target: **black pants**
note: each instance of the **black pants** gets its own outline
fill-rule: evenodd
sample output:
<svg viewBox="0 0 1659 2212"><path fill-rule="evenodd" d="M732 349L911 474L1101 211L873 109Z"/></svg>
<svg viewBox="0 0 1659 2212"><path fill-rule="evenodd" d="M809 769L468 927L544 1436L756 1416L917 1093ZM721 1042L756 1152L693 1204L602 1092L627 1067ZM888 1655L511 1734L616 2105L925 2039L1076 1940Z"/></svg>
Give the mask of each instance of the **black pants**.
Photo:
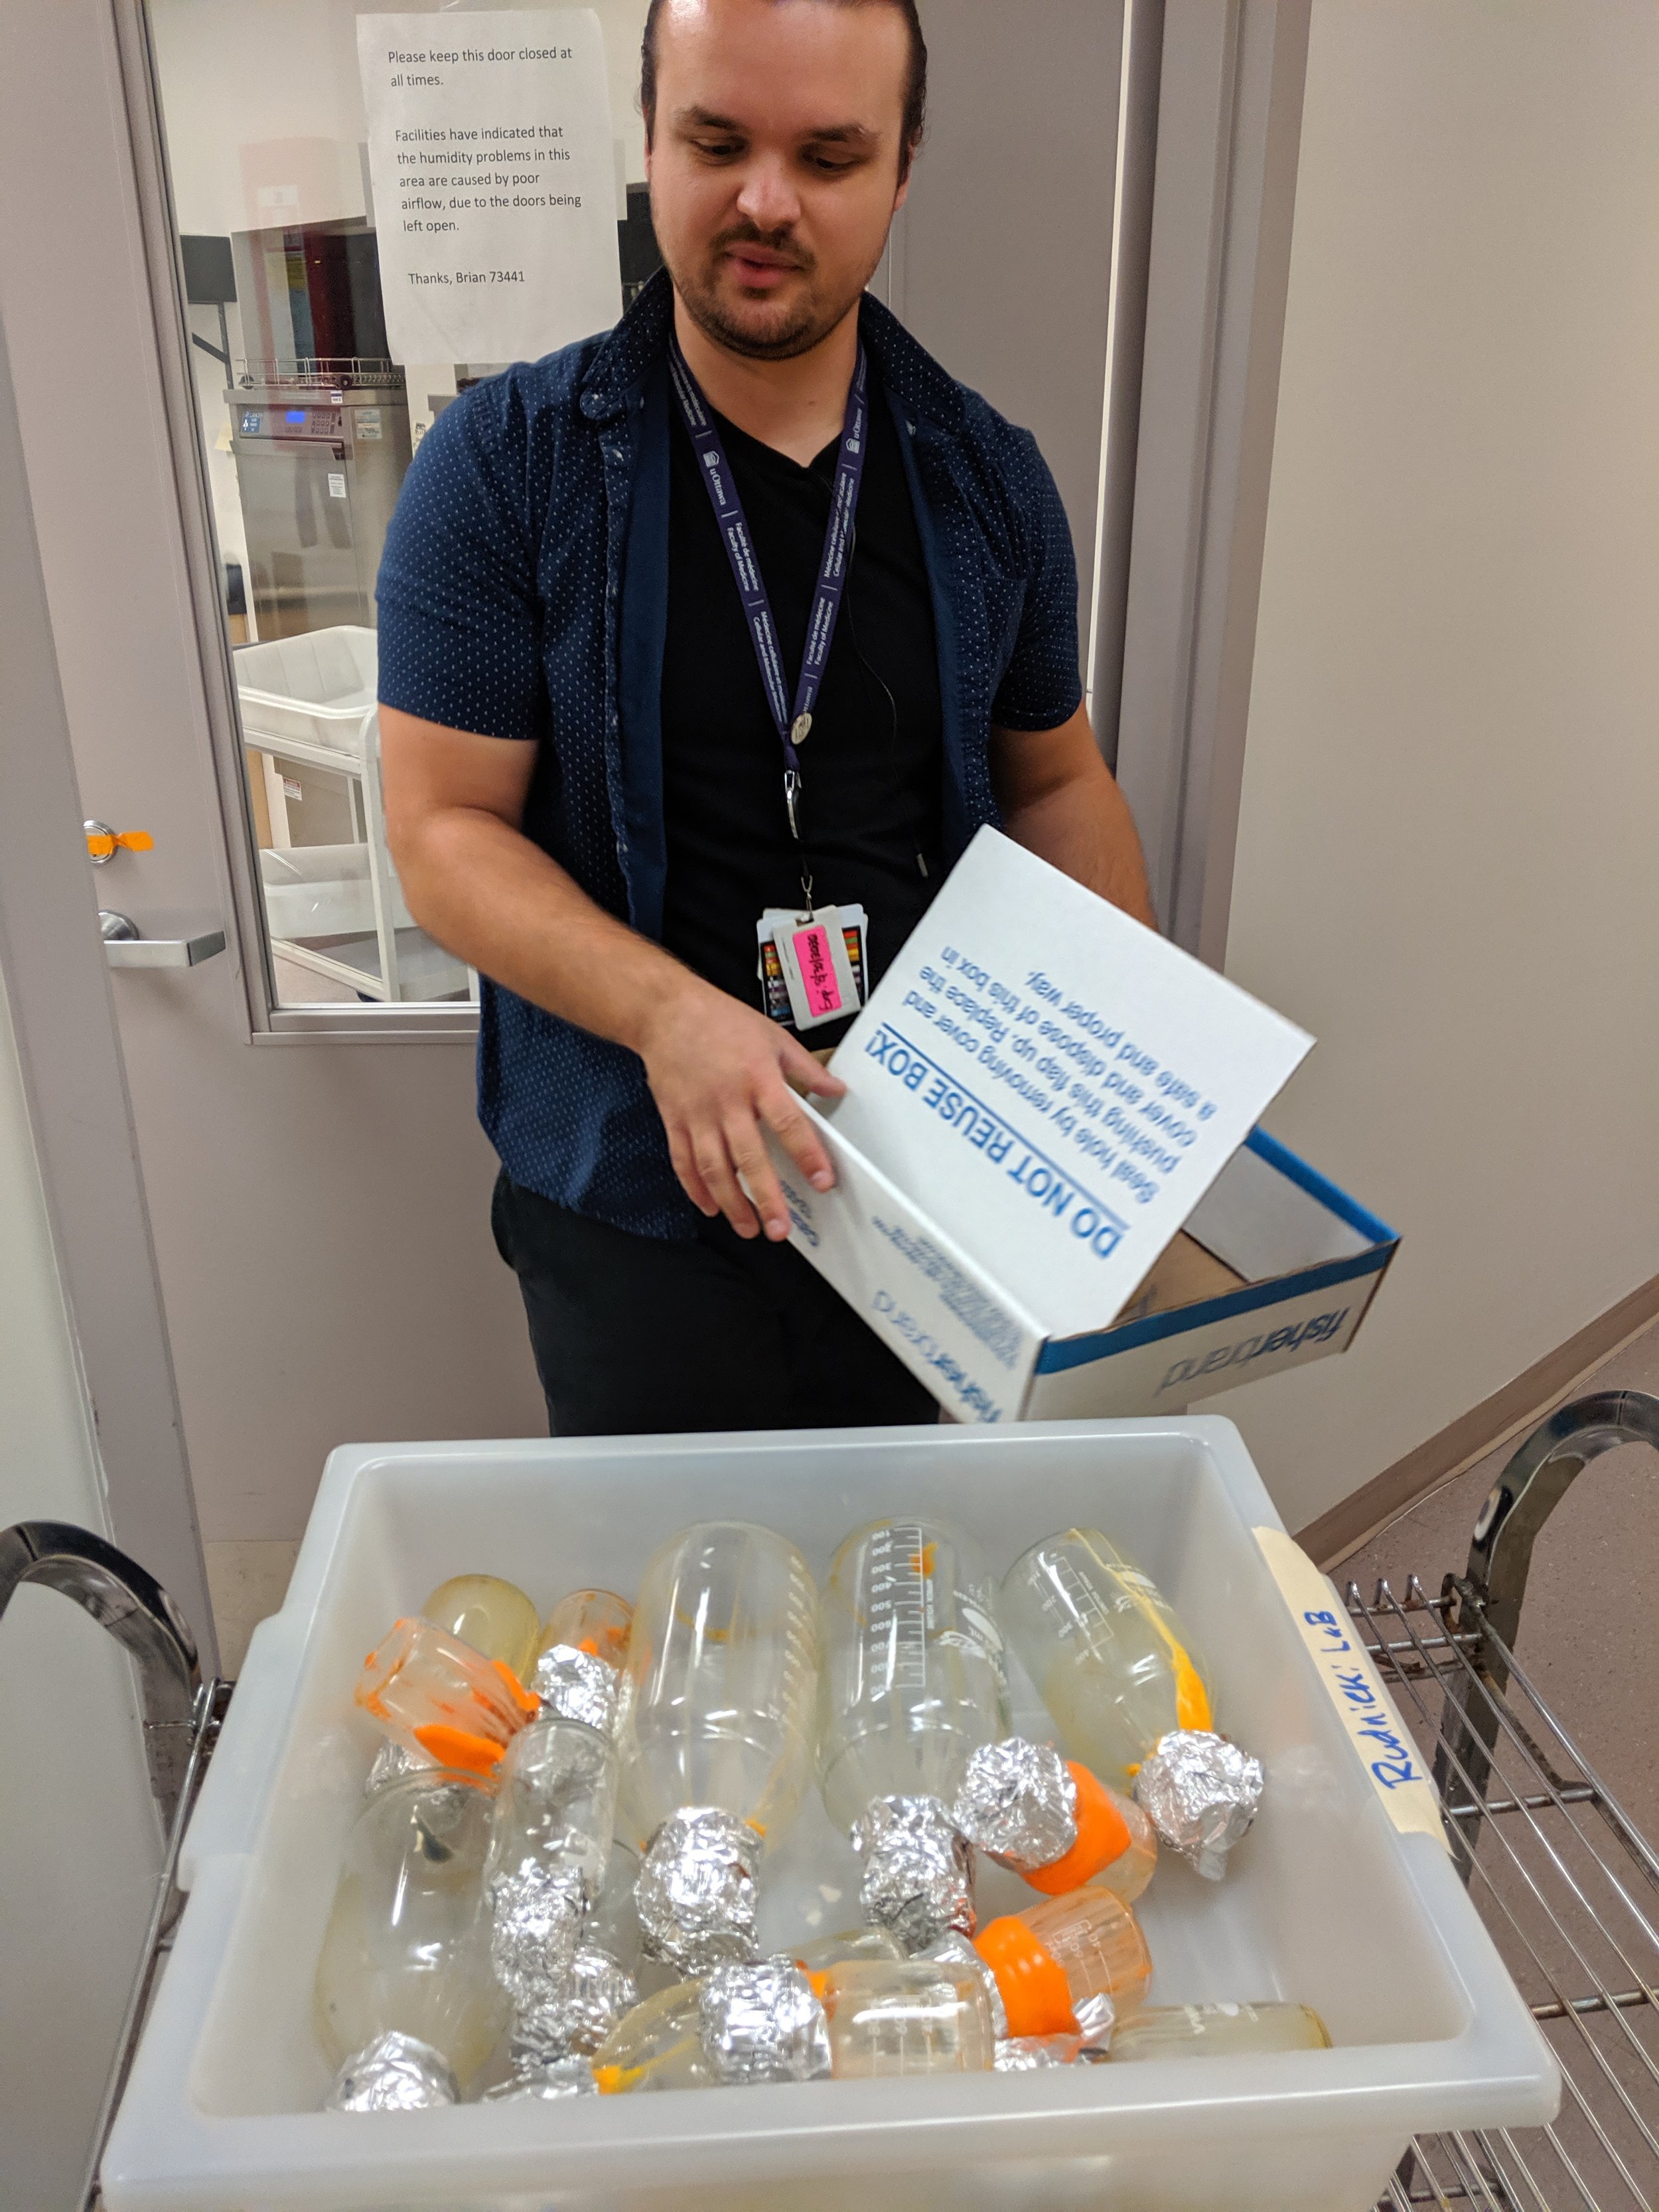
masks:
<svg viewBox="0 0 1659 2212"><path fill-rule="evenodd" d="M553 1435L568 1436L934 1422L937 1403L810 1264L788 1245L739 1238L722 1218L701 1222L695 1239L670 1241L635 1236L576 1214L513 1182L503 1171L495 1184L491 1222L499 1253L518 1275Z"/></svg>

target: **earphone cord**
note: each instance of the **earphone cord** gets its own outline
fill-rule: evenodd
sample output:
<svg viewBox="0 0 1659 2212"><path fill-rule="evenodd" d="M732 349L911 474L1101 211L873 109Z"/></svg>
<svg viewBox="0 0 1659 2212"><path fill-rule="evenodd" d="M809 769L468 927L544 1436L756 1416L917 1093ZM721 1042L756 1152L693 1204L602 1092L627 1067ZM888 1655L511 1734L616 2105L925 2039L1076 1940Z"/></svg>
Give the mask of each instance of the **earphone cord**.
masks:
<svg viewBox="0 0 1659 2212"><path fill-rule="evenodd" d="M849 538L848 571L848 587L844 598L842 611L847 622L849 639L860 665L879 688L888 704L890 712L890 738L895 751L897 744L898 719L896 701L885 680L865 654L857 635L851 588L852 561L857 549L857 526L855 520ZM919 871L925 878L928 872L924 855L918 850L915 857Z"/></svg>

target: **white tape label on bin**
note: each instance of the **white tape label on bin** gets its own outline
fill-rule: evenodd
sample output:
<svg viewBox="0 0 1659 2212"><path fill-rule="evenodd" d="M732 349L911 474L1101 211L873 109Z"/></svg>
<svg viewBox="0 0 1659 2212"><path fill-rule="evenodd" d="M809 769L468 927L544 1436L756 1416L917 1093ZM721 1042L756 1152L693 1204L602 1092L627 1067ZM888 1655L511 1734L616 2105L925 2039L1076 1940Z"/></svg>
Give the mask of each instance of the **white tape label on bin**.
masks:
<svg viewBox="0 0 1659 2212"><path fill-rule="evenodd" d="M1290 1536L1282 1530L1257 1526L1253 1533L1332 1699L1395 1826L1401 1832L1429 1834L1448 1850L1438 1800L1413 1741L1401 1721L1333 1586Z"/></svg>

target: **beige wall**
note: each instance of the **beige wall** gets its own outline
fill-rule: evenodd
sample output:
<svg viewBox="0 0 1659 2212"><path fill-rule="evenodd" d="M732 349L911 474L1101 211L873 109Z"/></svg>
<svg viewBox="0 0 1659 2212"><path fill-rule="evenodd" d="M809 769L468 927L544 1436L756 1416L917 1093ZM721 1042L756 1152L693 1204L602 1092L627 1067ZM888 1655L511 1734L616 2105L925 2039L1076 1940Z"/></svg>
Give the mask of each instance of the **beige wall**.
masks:
<svg viewBox="0 0 1659 2212"><path fill-rule="evenodd" d="M1213 1401L1240 1421L1290 1525L1301 1526L1549 1351L1659 1268L1659 15L1650 0L1315 0L1279 410L1227 969L1316 1034L1321 1042L1269 1125L1404 1231L1402 1253L1352 1355Z"/></svg>

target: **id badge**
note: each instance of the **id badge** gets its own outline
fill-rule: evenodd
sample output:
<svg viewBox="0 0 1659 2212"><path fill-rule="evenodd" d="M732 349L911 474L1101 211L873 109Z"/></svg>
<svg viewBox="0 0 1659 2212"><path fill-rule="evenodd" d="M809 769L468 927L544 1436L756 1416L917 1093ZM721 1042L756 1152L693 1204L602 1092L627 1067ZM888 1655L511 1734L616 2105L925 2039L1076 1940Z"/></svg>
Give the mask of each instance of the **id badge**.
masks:
<svg viewBox="0 0 1659 2212"><path fill-rule="evenodd" d="M863 1004L866 916L861 905L823 907L805 915L786 909L767 909L757 924L758 970L765 1010L771 1018L803 1030L850 1016Z"/></svg>

